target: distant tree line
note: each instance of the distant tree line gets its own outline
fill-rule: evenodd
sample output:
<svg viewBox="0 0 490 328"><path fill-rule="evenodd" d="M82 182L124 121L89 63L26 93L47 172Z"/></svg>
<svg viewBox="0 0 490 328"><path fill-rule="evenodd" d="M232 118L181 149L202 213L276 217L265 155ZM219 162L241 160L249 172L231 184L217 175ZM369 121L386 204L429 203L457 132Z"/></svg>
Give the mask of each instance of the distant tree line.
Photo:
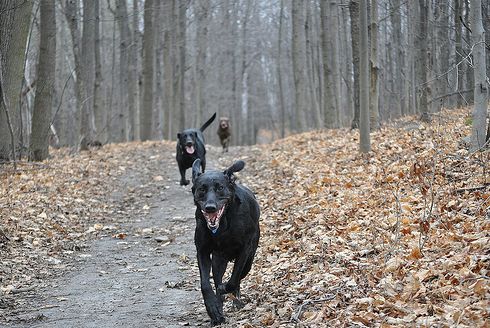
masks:
<svg viewBox="0 0 490 328"><path fill-rule="evenodd" d="M473 146L482 145L488 137L487 115L490 60L490 3L482 0L413 0L248 0L41 0L2 0L0 6L0 161L23 157L38 161L48 156L48 143L55 147L68 146L78 151L99 144L137 140L175 139L176 133L183 128L200 126L213 112L229 117L233 129L232 144L243 145L269 141L294 133L315 129L344 127L361 128L364 137L385 122L404 115L418 115L422 121L430 121L432 114L444 107L459 107L475 104ZM208 142L217 143L217 135L209 133Z"/></svg>

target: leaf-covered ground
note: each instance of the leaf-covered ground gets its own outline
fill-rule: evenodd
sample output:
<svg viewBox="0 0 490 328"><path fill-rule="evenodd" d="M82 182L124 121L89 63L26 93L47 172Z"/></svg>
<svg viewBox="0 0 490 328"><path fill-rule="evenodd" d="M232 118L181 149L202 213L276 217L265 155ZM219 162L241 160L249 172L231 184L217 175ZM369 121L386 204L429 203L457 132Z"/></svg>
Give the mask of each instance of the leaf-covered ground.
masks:
<svg viewBox="0 0 490 328"><path fill-rule="evenodd" d="M227 167L233 159L243 158L248 165L239 175L240 180L255 191L262 208L260 246L252 272L243 282L243 294L248 304L240 312L231 312L226 308L229 326L257 327L326 326L379 326L384 327L431 326L489 327L490 282L489 278L490 258L490 156L488 152L469 153L462 139L470 133L467 110L441 112L436 115L432 124L426 125L407 118L372 134L372 154L360 155L358 151L358 132L344 129L295 135L268 145L232 148L229 153L217 159L221 167ZM128 166L146 168L145 163L130 155L135 149L171 157L174 150L174 142L112 144L87 153L71 156L65 151L55 151L52 159L37 165L21 163L15 173L8 167L0 167L0 215L1 219L0 248L1 307L23 306L15 296L43 281L68 270L63 260L90 246L93 230L106 228L93 224L110 220L111 224L128 214L106 198L125 174ZM188 265L198 289L198 279L195 261L192 255ZM145 171L158 184L159 173ZM178 179L177 168L164 168L175 171L175 183ZM195 306L203 312L202 303Z"/></svg>
<svg viewBox="0 0 490 328"><path fill-rule="evenodd" d="M330 326L447 326L488 327L490 323L490 212L490 152L472 154L463 146L462 138L470 134L467 111L447 111L435 116L433 124L423 125L406 119L372 134L372 154L366 157L358 153L358 133L344 130L300 134L256 149L253 164L254 172L246 180L259 196L263 208L261 249L251 278L245 290L251 290L256 301L251 308L257 306L253 325L288 326L292 321L315 327L321 323Z"/></svg>

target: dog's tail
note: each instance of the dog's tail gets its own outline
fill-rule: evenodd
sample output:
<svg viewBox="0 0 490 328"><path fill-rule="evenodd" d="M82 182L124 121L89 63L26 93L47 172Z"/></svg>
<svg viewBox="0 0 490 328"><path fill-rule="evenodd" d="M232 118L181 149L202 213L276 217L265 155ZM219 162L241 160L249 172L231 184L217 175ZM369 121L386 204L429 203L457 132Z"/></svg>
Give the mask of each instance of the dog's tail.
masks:
<svg viewBox="0 0 490 328"><path fill-rule="evenodd" d="M200 131L202 132L213 122L216 117L216 113L214 113L212 117L206 122L201 126Z"/></svg>

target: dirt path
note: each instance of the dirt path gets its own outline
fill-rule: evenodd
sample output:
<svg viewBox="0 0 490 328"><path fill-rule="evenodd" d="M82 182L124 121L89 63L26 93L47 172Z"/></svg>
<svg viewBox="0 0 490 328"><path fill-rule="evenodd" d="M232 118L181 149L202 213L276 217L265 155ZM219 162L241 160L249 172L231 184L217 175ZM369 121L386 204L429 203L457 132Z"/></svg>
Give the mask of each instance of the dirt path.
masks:
<svg viewBox="0 0 490 328"><path fill-rule="evenodd" d="M203 306L199 287L193 240L194 218L194 208L190 186L182 187L178 185L178 175L173 154L167 151L154 154L140 154L136 158L147 159L147 163L141 163L136 160L125 167L126 174L116 181L113 191L108 200L118 209L112 218L89 229L96 237L88 248L74 254L75 258L68 266L73 270L48 282L30 295L18 295L26 298L25 306L10 313L7 317L6 327L160 327L207 326L209 322ZM208 152L208 168L216 168L216 159L220 152L215 148Z"/></svg>

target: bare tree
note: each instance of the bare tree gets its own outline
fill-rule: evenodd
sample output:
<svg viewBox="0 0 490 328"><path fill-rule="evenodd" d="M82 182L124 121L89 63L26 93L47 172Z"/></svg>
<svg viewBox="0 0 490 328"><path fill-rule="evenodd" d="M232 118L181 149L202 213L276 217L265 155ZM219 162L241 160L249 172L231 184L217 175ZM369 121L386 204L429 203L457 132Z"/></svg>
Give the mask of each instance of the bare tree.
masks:
<svg viewBox="0 0 490 328"><path fill-rule="evenodd" d="M20 145L20 135L21 131L20 116L20 109L18 106L20 99L20 91L24 74L23 70L26 46L31 14L33 2L20 0L5 0L0 2L0 57L3 77L2 85L4 101L0 103L0 161L13 159L18 156L14 152L13 147L18 149Z"/></svg>
<svg viewBox="0 0 490 328"><path fill-rule="evenodd" d="M471 141L471 147L473 151L482 148L486 141L487 108L488 102L488 84L486 79L485 56L486 58L485 47L485 34L482 22L482 11L481 0L471 0L471 9L472 13L471 17L472 35L473 60L474 64L474 99L475 101L473 111L473 123Z"/></svg>
<svg viewBox="0 0 490 328"><path fill-rule="evenodd" d="M292 124L293 131L300 132L305 129L305 114L308 110L307 95L307 84L306 65L305 42L305 13L306 5L304 0L298 0L292 2L292 47L293 69L294 76L295 102L294 116Z"/></svg>
<svg viewBox="0 0 490 328"><path fill-rule="evenodd" d="M37 71L37 83L33 114L29 153L29 160L34 161L41 161L47 158L49 154L49 137L48 133L52 116L52 110L55 82L56 60L56 29L55 0L45 0L40 5L40 47Z"/></svg>
<svg viewBox="0 0 490 328"><path fill-rule="evenodd" d="M80 71L81 75L76 77L82 80L83 96L79 104L81 112L80 131L80 150L86 150L91 143L95 141L95 119L93 109L93 103L95 80L95 28L96 20L92 18L96 17L95 8L95 2L92 0L83 0L83 28L81 46L81 54L80 63L81 67Z"/></svg>
<svg viewBox="0 0 490 328"><path fill-rule="evenodd" d="M330 7L330 0L324 0L320 2L321 16L321 24L322 30L321 37L322 41L323 79L324 109L324 123L326 128L333 128L336 126L338 114L337 98L336 77L338 80L338 74L334 74L338 67L335 67L336 63L336 53L337 49L332 41L336 40L336 36L333 32L337 30L331 28L336 25L332 25L331 20L336 19L336 15L330 14L332 8L336 10L336 4L334 1L332 7Z"/></svg>
<svg viewBox="0 0 490 328"><path fill-rule="evenodd" d="M349 4L351 23L351 37L352 51L353 71L354 83L353 87L354 107L354 117L351 124L351 128L355 129L359 127L360 111L360 106L359 99L360 95L359 90L359 72L360 68L359 66L360 60L359 39L360 35L359 24L360 24L359 19L360 16L359 11L359 0L351 0Z"/></svg>
<svg viewBox="0 0 490 328"><path fill-rule="evenodd" d="M284 0L280 0L280 4L279 19L277 47L278 47L277 67L278 90L279 92L278 99L279 97L280 122L280 134L281 138L285 138L286 121L285 104L284 95L284 91L282 73L282 56L283 32L284 10Z"/></svg>
<svg viewBox="0 0 490 328"><path fill-rule="evenodd" d="M210 6L210 1L208 0L198 1L196 16L197 14L196 39L196 49L197 53L194 67L195 73L195 92L196 98L195 102L196 122L198 124L203 121L203 112L205 108L205 96L204 92L206 83L206 63L208 40L208 27L209 23L208 21Z"/></svg>
<svg viewBox="0 0 490 328"><path fill-rule="evenodd" d="M140 122L141 126L140 135L142 141L150 140L152 135L152 124L153 102L153 92L154 50L154 42L153 15L153 0L145 0L144 23L143 54L143 102L140 114Z"/></svg>
<svg viewBox="0 0 490 328"><path fill-rule="evenodd" d="M428 104L428 95L430 86L427 79L428 73L427 67L428 61L428 13L427 0L418 0L418 21L421 23L417 24L419 28L416 37L416 46L418 53L418 57L415 64L419 93L419 99L418 106L422 121L429 122L430 118Z"/></svg>
<svg viewBox="0 0 490 328"><path fill-rule="evenodd" d="M107 142L109 131L107 131L107 107L105 106L105 102L103 94L103 88L102 86L103 82L101 56L101 46L100 23L100 0L94 0L95 9L94 44L94 67L95 71L94 86L93 107L95 123L95 127L97 132L97 138L103 142Z"/></svg>
<svg viewBox="0 0 490 328"><path fill-rule="evenodd" d="M379 106L378 99L379 95L378 84L379 86L378 75L379 68L378 59L378 7L377 0L371 0L371 9L370 32L370 79L370 95L369 99L370 103L369 105L370 119L370 131L377 130L379 127Z"/></svg>
<svg viewBox="0 0 490 328"><path fill-rule="evenodd" d="M368 0L360 0L360 29L359 27L360 35L360 109L360 119L359 123L360 133L360 150L362 153L366 153L370 151L370 139L369 94L370 85L369 75L369 56L368 33L367 1Z"/></svg>
<svg viewBox="0 0 490 328"><path fill-rule="evenodd" d="M119 85L121 98L120 101L120 108L117 114L116 120L117 122L115 125L117 130L115 135L116 137L116 142L126 141L128 138L128 131L130 100L131 98L131 105L134 106L134 99L132 96L131 84L129 82L130 60L130 47L131 39L127 7L126 1L116 1L116 13L120 40L119 47Z"/></svg>

